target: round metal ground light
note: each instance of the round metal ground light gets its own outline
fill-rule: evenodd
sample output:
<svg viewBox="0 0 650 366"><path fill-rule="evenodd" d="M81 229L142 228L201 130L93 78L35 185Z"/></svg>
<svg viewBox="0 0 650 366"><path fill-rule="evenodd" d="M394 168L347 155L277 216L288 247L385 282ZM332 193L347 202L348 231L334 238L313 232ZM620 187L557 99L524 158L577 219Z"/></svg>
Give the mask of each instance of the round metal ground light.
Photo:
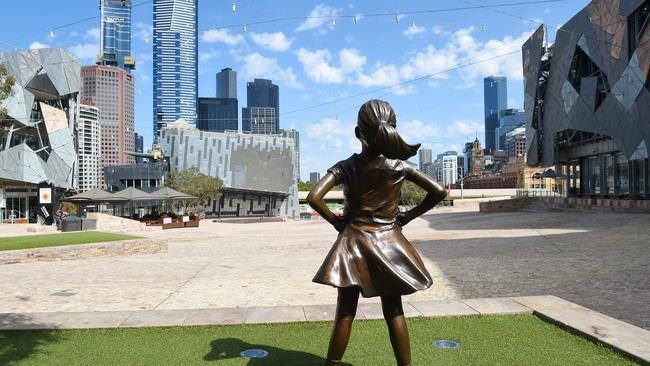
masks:
<svg viewBox="0 0 650 366"><path fill-rule="evenodd" d="M434 342L434 345L439 348L450 349L456 349L460 348L460 343L452 340L439 340Z"/></svg>
<svg viewBox="0 0 650 366"><path fill-rule="evenodd" d="M270 353L265 350L261 349L250 349L240 352L240 356L250 358L262 358L268 356L269 354Z"/></svg>

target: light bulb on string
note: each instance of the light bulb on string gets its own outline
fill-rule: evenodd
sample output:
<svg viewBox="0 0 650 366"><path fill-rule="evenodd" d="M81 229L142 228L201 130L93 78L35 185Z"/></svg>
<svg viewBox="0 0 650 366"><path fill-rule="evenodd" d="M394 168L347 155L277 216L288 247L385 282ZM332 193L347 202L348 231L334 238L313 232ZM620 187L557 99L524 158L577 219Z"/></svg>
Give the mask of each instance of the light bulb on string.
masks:
<svg viewBox="0 0 650 366"><path fill-rule="evenodd" d="M247 26L245 23L243 26L243 32L245 32L246 34L247 30Z"/></svg>
<svg viewBox="0 0 650 366"><path fill-rule="evenodd" d="M231 8L233 13L236 12L236 7L237 7L235 2L233 2Z"/></svg>
<svg viewBox="0 0 650 366"><path fill-rule="evenodd" d="M395 14L395 23L399 23L399 14Z"/></svg>
<svg viewBox="0 0 650 366"><path fill-rule="evenodd" d="M336 22L335 18L332 18L331 24L333 28L334 27L336 26Z"/></svg>
<svg viewBox="0 0 650 366"><path fill-rule="evenodd" d="M54 33L53 29L50 29L49 34L50 38L54 39L52 38L54 38Z"/></svg>
<svg viewBox="0 0 650 366"><path fill-rule="evenodd" d="M358 24L358 20L356 16L353 16L353 21L355 25Z"/></svg>
<svg viewBox="0 0 650 366"><path fill-rule="evenodd" d="M482 25L482 27L481 25L482 31L486 31L487 27L486 25Z"/></svg>
<svg viewBox="0 0 650 366"><path fill-rule="evenodd" d="M416 30L416 26L415 21L413 21L411 26L414 31Z"/></svg>

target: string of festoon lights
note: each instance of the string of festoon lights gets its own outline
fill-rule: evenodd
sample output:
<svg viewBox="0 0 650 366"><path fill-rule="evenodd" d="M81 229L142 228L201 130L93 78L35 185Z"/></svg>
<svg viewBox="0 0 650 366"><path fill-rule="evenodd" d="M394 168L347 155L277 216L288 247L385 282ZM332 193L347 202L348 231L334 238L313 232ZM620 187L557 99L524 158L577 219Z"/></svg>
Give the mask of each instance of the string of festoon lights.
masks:
<svg viewBox="0 0 650 366"><path fill-rule="evenodd" d="M413 15L422 14L453 12L481 9L486 7L495 8L510 7L562 2L566 0L535 0L533 1L526 1L502 3L487 5L472 5L456 7L407 11L403 11L372 13L339 14L323 15L293 16L282 17L257 21L234 24L199 29L202 31L228 29L240 29L244 32L248 32L249 27L253 26L293 21L304 21L314 19L324 19L330 22L331 27L336 27L338 21L344 19L350 20L356 25L360 23L362 19L369 18L389 18L397 24L405 17ZM238 12L238 2L232 2L229 9L234 13ZM411 20L411 26L414 30L417 26L415 20ZM480 26L485 29L485 25Z"/></svg>

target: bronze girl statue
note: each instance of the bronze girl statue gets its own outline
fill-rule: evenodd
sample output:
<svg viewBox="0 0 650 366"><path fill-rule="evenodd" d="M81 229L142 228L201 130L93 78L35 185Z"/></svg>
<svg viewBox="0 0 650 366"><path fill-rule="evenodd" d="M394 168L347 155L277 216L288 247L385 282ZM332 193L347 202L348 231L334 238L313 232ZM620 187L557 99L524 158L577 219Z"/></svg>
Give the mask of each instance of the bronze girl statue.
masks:
<svg viewBox="0 0 650 366"><path fill-rule="evenodd" d="M352 323L356 313L359 293L366 297L380 296L384 317L388 326L392 346L399 366L411 365L411 357L408 331L402 308L401 296L429 288L432 280L416 250L402 234L402 227L443 200L446 195L445 190L428 176L408 166L404 161L415 155L420 145L408 145L396 131L396 115L389 103L379 100L370 100L360 108L355 133L362 145L362 152L335 164L310 192L307 198L308 203L339 232L339 236L314 278L314 282L330 285L338 288L337 310L327 356L327 365L340 365L349 339ZM411 181L428 192L426 198L414 208L401 214L398 207L400 189L405 179ZM323 200L326 193L338 184L344 184L345 202L344 217L337 217L328 209Z"/></svg>

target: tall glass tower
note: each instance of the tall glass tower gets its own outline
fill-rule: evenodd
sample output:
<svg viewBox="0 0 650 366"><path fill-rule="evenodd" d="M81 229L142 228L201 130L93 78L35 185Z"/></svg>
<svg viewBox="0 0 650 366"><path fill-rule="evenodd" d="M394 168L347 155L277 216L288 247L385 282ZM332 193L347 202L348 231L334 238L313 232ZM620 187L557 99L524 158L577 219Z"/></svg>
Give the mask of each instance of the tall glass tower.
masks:
<svg viewBox="0 0 650 366"><path fill-rule="evenodd" d="M135 68L135 59L131 54L131 12L132 0L100 0L100 16L101 20L100 31L100 53L96 58L96 64L101 65L119 67L129 72Z"/></svg>
<svg viewBox="0 0 650 366"><path fill-rule="evenodd" d="M485 120L485 148L488 150L493 150L496 148L495 135L495 131L500 125L500 121L501 113L507 109L507 81L506 77L491 76L484 79L484 98Z"/></svg>
<svg viewBox="0 0 650 366"><path fill-rule="evenodd" d="M197 111L198 77L197 36L198 0L154 0L153 73L153 135L154 141L158 141L158 130L182 117L189 123L195 123Z"/></svg>

